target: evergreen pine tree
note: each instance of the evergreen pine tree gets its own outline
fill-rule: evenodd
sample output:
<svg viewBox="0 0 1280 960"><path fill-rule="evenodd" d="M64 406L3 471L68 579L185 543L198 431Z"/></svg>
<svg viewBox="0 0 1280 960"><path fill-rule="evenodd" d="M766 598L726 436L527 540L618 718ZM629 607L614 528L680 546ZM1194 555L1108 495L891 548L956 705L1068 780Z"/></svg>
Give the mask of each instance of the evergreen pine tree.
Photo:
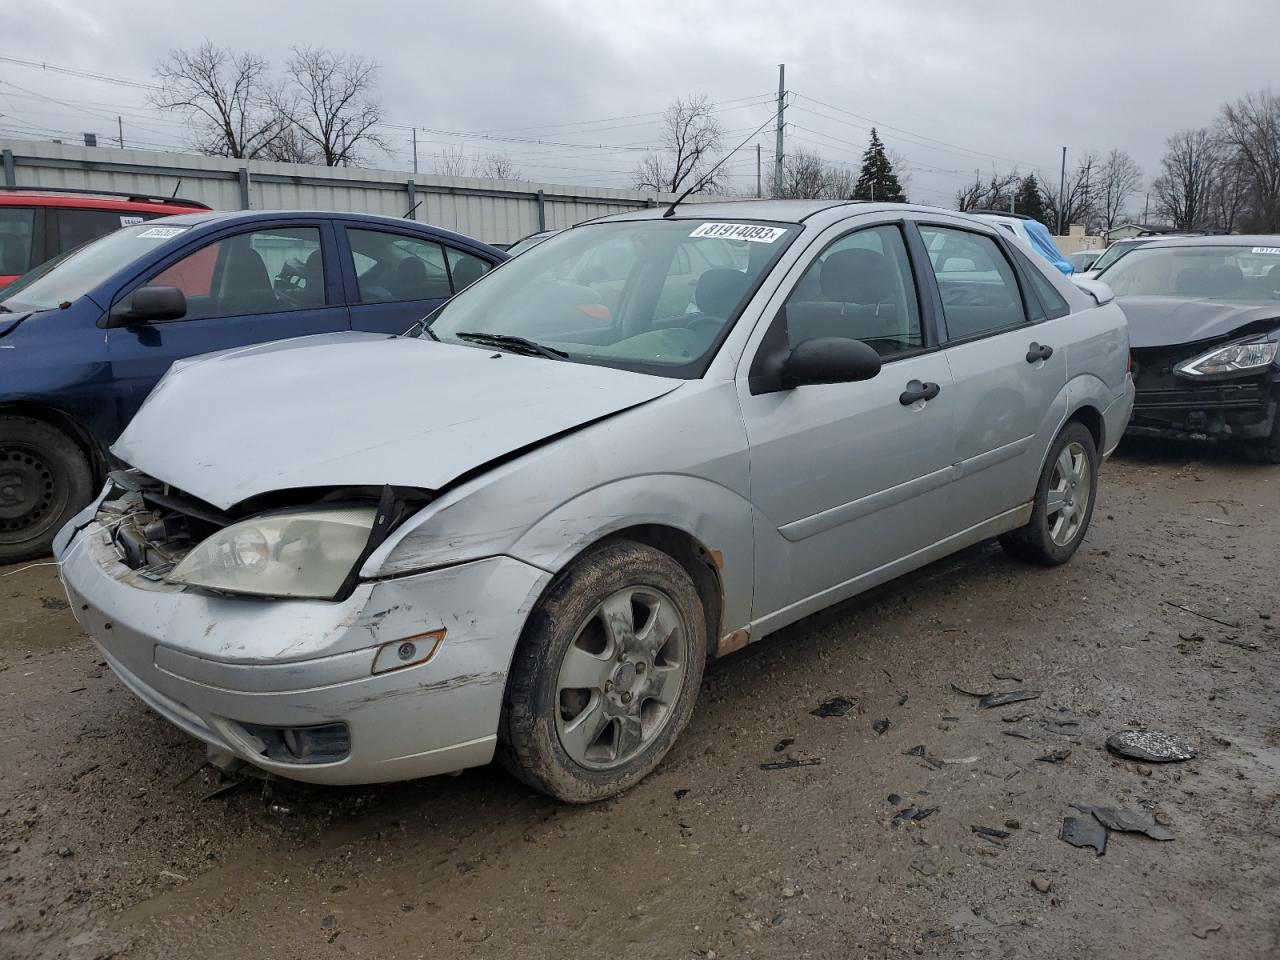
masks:
<svg viewBox="0 0 1280 960"><path fill-rule="evenodd" d="M851 198L855 200L870 200L888 202L906 202L906 198L876 130L872 128L870 142L863 156L861 171Z"/></svg>
<svg viewBox="0 0 1280 960"><path fill-rule="evenodd" d="M1040 185L1033 173L1029 173L1021 182L1015 196L1014 202L1016 213L1028 216L1048 226L1049 215L1044 203Z"/></svg>

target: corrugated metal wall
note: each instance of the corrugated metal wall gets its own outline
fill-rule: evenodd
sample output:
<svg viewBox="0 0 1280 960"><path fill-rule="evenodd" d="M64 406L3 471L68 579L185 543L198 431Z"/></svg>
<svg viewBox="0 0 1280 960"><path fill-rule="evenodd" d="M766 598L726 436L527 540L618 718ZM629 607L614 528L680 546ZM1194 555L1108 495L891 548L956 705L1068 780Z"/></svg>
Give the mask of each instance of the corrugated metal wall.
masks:
<svg viewBox="0 0 1280 960"><path fill-rule="evenodd" d="M416 203L413 218L494 243L509 243L542 229L562 228L597 217L673 200L671 195L598 188L349 168L334 168L52 143L0 139L5 186L69 188L179 196L200 201L216 209L318 209L363 212L403 218Z"/></svg>

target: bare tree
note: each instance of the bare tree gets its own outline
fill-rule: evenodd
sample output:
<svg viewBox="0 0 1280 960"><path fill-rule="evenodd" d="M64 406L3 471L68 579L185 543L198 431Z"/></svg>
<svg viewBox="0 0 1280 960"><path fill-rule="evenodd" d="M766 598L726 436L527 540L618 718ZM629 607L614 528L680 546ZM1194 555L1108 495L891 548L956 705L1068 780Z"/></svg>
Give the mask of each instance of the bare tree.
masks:
<svg viewBox="0 0 1280 960"><path fill-rule="evenodd" d="M461 147L452 146L444 148L432 161L431 168L434 173L444 176L452 176L461 177L471 175L475 167L473 160L469 158Z"/></svg>
<svg viewBox="0 0 1280 960"><path fill-rule="evenodd" d="M205 155L244 158L261 157L289 123L273 106L274 95L266 59L248 52L234 53L207 40L194 50L173 50L155 69L159 88L147 98L156 108L182 113L191 125L193 147Z"/></svg>
<svg viewBox="0 0 1280 960"><path fill-rule="evenodd" d="M1280 98L1268 89L1255 94L1249 94L1223 107L1218 124L1218 134L1223 145L1237 157L1248 179L1251 229L1261 232L1275 232L1280 229Z"/></svg>
<svg viewBox="0 0 1280 960"><path fill-rule="evenodd" d="M888 147L886 153L904 195L909 197L912 181L912 170L906 156L899 151Z"/></svg>
<svg viewBox="0 0 1280 960"><path fill-rule="evenodd" d="M279 112L288 118L303 140L314 147L322 163L328 166L360 164L367 146L387 150L386 142L375 130L382 120L381 105L374 97L380 67L373 60L353 54L336 54L316 47L295 47L287 65L288 84L275 98Z"/></svg>
<svg viewBox="0 0 1280 960"><path fill-rule="evenodd" d="M677 193L697 183L711 163L712 155L721 148L722 129L715 113L714 106L705 94L678 98L663 114L661 136L662 152L647 154L636 167L634 178L638 189ZM698 191L714 188L714 179L709 179Z"/></svg>
<svg viewBox="0 0 1280 960"><path fill-rule="evenodd" d="M801 148L790 153L784 158L782 179L780 183L771 175L767 187L769 196L782 199L848 199L852 197L857 179L855 169L846 164L831 163L815 152Z"/></svg>
<svg viewBox="0 0 1280 960"><path fill-rule="evenodd" d="M475 176L496 179L520 179L520 173L508 153L488 153L475 164L474 171Z"/></svg>
<svg viewBox="0 0 1280 960"><path fill-rule="evenodd" d="M313 143L303 137L297 128L286 121L284 127L274 140L264 146L258 156L261 158L281 162L308 164L321 164L320 154Z"/></svg>
<svg viewBox="0 0 1280 960"><path fill-rule="evenodd" d="M1181 130L1166 139L1166 152L1161 161L1162 172L1151 184L1157 199L1157 208L1178 230L1189 231L1205 226L1209 211L1209 197L1215 169L1219 162L1218 145L1206 128Z"/></svg>
<svg viewBox="0 0 1280 960"><path fill-rule="evenodd" d="M1083 224L1087 232L1100 225L1097 203L1098 176L1100 164L1097 154L1092 151L1087 151L1079 157L1074 168L1067 176L1061 195L1049 184L1042 183L1042 196L1047 215L1056 233L1062 235L1074 224Z"/></svg>
<svg viewBox="0 0 1280 960"><path fill-rule="evenodd" d="M1246 216L1250 202L1251 178L1240 155L1223 146L1210 181L1206 222L1215 233L1227 234L1235 232L1239 221Z"/></svg>
<svg viewBox="0 0 1280 960"><path fill-rule="evenodd" d="M1141 187L1143 174L1140 168L1128 153L1122 150L1112 149L1100 164L1096 194L1098 219L1105 230L1109 231L1118 224L1128 199Z"/></svg>
<svg viewBox="0 0 1280 960"><path fill-rule="evenodd" d="M961 211L984 209L1007 211L1012 209L1015 195L1022 181L1021 177L1015 170L1001 174L992 171L990 179L986 181L982 179L979 171L975 171L975 179L973 183L957 191L955 199L956 208Z"/></svg>

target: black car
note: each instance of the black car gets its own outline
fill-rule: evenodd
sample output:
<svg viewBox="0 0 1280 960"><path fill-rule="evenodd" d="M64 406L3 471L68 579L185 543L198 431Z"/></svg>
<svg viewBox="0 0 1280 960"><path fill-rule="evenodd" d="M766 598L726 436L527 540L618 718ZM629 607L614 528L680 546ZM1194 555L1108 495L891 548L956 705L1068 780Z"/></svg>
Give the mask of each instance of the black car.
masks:
<svg viewBox="0 0 1280 960"><path fill-rule="evenodd" d="M1194 237L1151 241L1104 270L1097 279L1110 285L1128 318L1136 389L1135 410L1127 433L1132 435L1213 441L1225 444L1268 462L1280 464L1280 362L1280 235Z"/></svg>

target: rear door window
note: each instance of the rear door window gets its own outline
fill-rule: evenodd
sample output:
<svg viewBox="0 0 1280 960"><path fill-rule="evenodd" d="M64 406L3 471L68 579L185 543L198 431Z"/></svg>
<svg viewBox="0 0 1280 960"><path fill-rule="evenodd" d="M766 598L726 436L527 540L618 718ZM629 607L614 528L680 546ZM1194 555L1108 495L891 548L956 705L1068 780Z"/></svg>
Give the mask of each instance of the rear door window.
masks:
<svg viewBox="0 0 1280 960"><path fill-rule="evenodd" d="M493 265L488 261L471 254L452 247L446 247L453 292L456 293L469 286L490 270Z"/></svg>
<svg viewBox="0 0 1280 960"><path fill-rule="evenodd" d="M920 224L919 231L926 247L941 297L945 322L949 339L955 341L988 335L1024 324L1028 321L1014 270L995 240L985 235L958 229Z"/></svg>
<svg viewBox="0 0 1280 960"><path fill-rule="evenodd" d="M35 213L34 208L12 207L0 207L0 275L18 275L26 272L31 266Z"/></svg>
<svg viewBox="0 0 1280 960"><path fill-rule="evenodd" d="M449 298L451 290L444 250L440 244L397 233L348 227L346 232L357 283L358 302L362 304L385 303Z"/></svg>
<svg viewBox="0 0 1280 960"><path fill-rule="evenodd" d="M59 208L54 211L57 224L57 252L69 250L125 226L132 226L151 218L144 215L114 210Z"/></svg>

